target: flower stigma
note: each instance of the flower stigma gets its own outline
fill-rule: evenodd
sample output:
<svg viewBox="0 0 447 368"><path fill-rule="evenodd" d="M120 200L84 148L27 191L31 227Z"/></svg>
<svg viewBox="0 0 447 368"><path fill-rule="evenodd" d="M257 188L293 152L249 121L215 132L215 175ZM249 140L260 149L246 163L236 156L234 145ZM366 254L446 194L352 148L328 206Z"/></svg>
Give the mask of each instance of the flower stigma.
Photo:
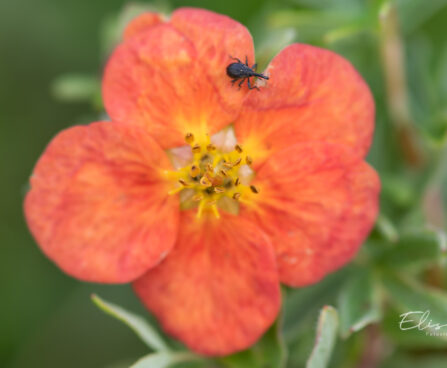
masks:
<svg viewBox="0 0 447 368"><path fill-rule="evenodd" d="M245 202L250 195L259 193L259 189L253 185L248 185L254 173L251 169L252 159L245 151L241 145L237 144L232 131L228 130L217 134L211 138L207 135L196 136L192 133L185 134L185 141L188 146L180 148L183 152L183 156L187 156L186 162L175 165L178 169L174 171L166 171L165 175L170 179L176 182L176 186L168 192L169 196L180 193L181 209L197 208L197 217L200 218L206 212L212 212L216 218L220 218L219 208L231 213L238 214L239 202Z"/></svg>

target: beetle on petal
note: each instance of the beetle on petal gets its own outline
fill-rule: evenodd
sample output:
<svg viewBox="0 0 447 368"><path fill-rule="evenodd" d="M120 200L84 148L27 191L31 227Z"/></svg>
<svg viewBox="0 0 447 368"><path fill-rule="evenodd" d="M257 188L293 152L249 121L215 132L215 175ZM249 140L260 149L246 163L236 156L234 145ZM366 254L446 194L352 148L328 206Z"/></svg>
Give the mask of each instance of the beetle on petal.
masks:
<svg viewBox="0 0 447 368"><path fill-rule="evenodd" d="M256 73L257 64L251 65L253 66L249 68L248 59L246 56L245 64L241 62L241 60L237 58L231 57L233 59L237 61L228 65L226 69L226 72L229 77L233 78L231 82L233 85L236 81L240 80L238 85L240 89L245 80L247 81L247 85L249 89L255 89L259 90L258 86L252 86L250 82L250 77L256 77L268 80L270 78L265 75L260 73Z"/></svg>

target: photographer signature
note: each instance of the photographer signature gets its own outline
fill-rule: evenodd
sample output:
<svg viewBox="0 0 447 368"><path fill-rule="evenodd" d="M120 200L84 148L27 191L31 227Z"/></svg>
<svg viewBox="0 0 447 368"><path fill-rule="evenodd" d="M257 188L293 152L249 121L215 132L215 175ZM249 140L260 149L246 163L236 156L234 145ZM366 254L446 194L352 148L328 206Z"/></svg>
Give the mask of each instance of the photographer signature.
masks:
<svg viewBox="0 0 447 368"><path fill-rule="evenodd" d="M437 331L447 326L447 324L432 323L434 322L430 319L429 321L430 311L428 310L424 311L411 311L404 313L400 315L401 319L399 324L400 330L406 330L417 329L421 331L426 330L435 330Z"/></svg>

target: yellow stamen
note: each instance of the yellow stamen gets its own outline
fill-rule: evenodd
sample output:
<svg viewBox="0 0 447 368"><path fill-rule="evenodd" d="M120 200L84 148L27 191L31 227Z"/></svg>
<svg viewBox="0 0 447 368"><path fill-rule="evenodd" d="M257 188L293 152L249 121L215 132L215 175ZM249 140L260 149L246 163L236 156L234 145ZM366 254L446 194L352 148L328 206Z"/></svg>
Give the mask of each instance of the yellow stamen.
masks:
<svg viewBox="0 0 447 368"><path fill-rule="evenodd" d="M215 204L211 206L211 208L213 212L213 213L218 220L220 217L220 215L216 205Z"/></svg>
<svg viewBox="0 0 447 368"><path fill-rule="evenodd" d="M224 162L222 165L227 168L231 169L233 166L233 164L228 162Z"/></svg>
<svg viewBox="0 0 447 368"><path fill-rule="evenodd" d="M259 191L253 184L252 186L251 184L250 189L253 193L258 194L259 192Z"/></svg>
<svg viewBox="0 0 447 368"><path fill-rule="evenodd" d="M176 194L180 192L185 188L181 186L178 187L173 189L168 192L168 195L172 195Z"/></svg>
<svg viewBox="0 0 447 368"><path fill-rule="evenodd" d="M197 202L201 201L202 199L203 201L204 196L201 194L197 194L192 197L192 201Z"/></svg>
<svg viewBox="0 0 447 368"><path fill-rule="evenodd" d="M185 141L189 144L193 143L194 141L194 135L191 133L187 133L185 137Z"/></svg>
<svg viewBox="0 0 447 368"><path fill-rule="evenodd" d="M205 176L203 176L200 180L200 184L206 187L210 187L212 184L209 179Z"/></svg>
<svg viewBox="0 0 447 368"><path fill-rule="evenodd" d="M197 218L200 218L202 214L204 206L205 206L205 201L203 200L201 201L200 202L198 207Z"/></svg>
<svg viewBox="0 0 447 368"><path fill-rule="evenodd" d="M195 178L196 177L200 174L201 171L199 167L195 165L192 165L190 169L190 173L191 177Z"/></svg>
<svg viewBox="0 0 447 368"><path fill-rule="evenodd" d="M168 192L170 195L180 193L180 200L186 204L181 208L189 208L197 206L197 217L206 216L213 214L216 218L220 218L220 209L236 214L240 205L251 202L253 198L249 193L259 193L259 189L253 185L245 184L251 174L240 165L251 165L253 161L238 143L231 152L221 150L212 143L210 137L204 132L195 131L195 136L192 132L185 135L185 140L191 148L193 158L189 165L174 171L167 171L163 173L165 178L180 183ZM243 175L242 181L239 175Z"/></svg>
<svg viewBox="0 0 447 368"><path fill-rule="evenodd" d="M179 179L179 181L178 179L179 183L186 187L187 185L188 187L188 183L183 179Z"/></svg>

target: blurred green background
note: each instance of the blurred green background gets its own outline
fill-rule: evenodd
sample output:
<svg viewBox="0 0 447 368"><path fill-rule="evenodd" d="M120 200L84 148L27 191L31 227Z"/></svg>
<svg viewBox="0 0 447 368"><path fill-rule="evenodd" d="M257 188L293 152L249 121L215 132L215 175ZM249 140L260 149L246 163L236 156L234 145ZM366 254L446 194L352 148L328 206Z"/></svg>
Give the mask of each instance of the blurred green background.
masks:
<svg viewBox="0 0 447 368"><path fill-rule="evenodd" d="M350 60L371 86L377 105L377 120L375 138L368 160L380 173L383 186L380 217L374 231L353 264L312 287L300 290L286 290L283 334L289 350L288 367L303 367L312 348L318 311L324 304L332 304L339 309L341 337L335 347L330 367L447 367L447 337L428 337L420 331L402 331L398 329L399 314L411 310L431 310L433 319L440 323L447 323L447 302L445 264L446 243L445 234L447 199L447 0L297 0L159 1L134 4L117 0L99 0L94 2L43 0L1 0L0 5L0 275L0 367L20 368L29 367L124 367L149 351L124 325L101 313L90 301L90 294L94 292L118 304L147 316L128 285L110 286L81 283L66 276L44 257L29 234L23 218L22 205L32 167L50 139L59 131L74 124L97 120L102 113L99 86L103 65L125 22L137 13L149 8L167 12L184 5L207 8L230 16L246 25L253 34L258 61L262 68L284 46L293 42L305 42L334 50ZM228 367L254 367L256 363L242 363L236 356L220 363ZM263 367L279 367L274 363L264 363ZM362 330L351 335L349 329Z"/></svg>

